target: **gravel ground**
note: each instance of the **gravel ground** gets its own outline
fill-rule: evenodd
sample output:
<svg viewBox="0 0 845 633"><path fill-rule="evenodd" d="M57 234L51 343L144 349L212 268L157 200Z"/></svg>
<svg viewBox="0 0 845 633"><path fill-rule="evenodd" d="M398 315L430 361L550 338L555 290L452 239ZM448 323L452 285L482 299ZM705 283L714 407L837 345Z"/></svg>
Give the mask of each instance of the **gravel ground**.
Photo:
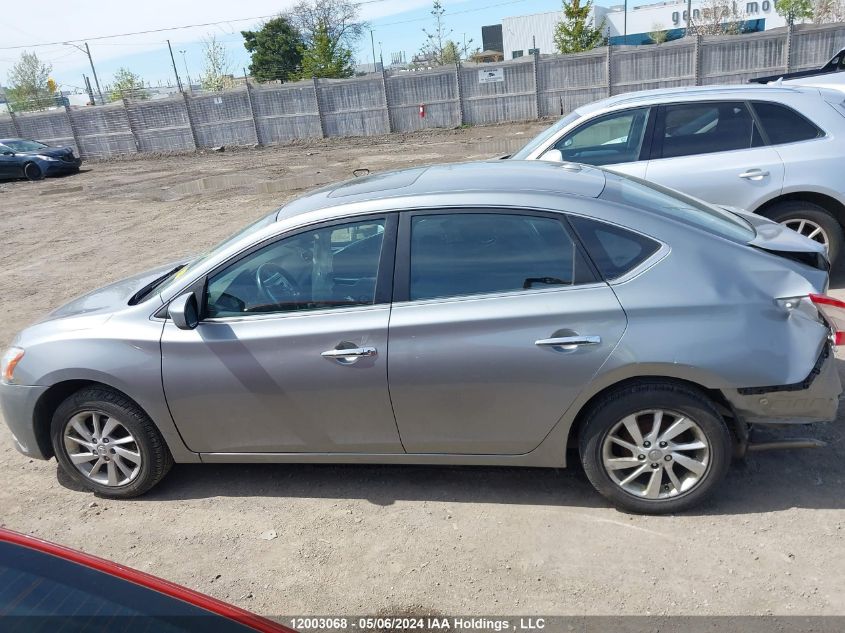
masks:
<svg viewBox="0 0 845 633"><path fill-rule="evenodd" d="M576 467L565 471L499 468L279 465L177 465L158 488L140 499L123 502L100 499L78 489L57 471L56 463L33 461L15 452L5 425L0 425L0 524L153 573L268 616L300 614L367 614L398 611L480 614L845 614L845 497L842 492L845 458L841 418L837 423L813 428L808 434L830 442L824 450L760 453L735 466L714 500L696 511L677 517L633 517L608 508ZM308 187L350 176L353 168L381 169L497 155L521 145L543 124L521 124L376 138L321 141L293 146L87 164L81 174L48 181L0 183L0 306L0 345L9 343L15 332L53 307L101 284L207 247Z"/></svg>

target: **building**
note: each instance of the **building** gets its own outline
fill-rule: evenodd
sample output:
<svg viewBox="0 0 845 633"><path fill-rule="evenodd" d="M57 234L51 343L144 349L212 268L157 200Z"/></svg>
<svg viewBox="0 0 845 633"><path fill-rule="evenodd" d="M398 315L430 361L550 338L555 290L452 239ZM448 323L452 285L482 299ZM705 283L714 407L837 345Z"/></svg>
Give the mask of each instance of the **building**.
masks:
<svg viewBox="0 0 845 633"><path fill-rule="evenodd" d="M670 39L682 37L687 23L687 1L666 1L627 8L627 15L623 4L606 7L593 6L593 24L599 23L604 19L611 44L651 44L650 32L667 31ZM502 20L502 41L504 57L510 59L529 54L536 48L541 54L556 53L553 39L556 25L563 19L562 10L530 15L507 17ZM744 2L737 2L737 11L742 19L742 31L747 32L761 31L786 26L786 20L776 13L774 0L753 0ZM707 2L700 0L691 0L693 19L700 18Z"/></svg>
<svg viewBox="0 0 845 633"><path fill-rule="evenodd" d="M482 26L481 30L482 36L482 48L485 52L490 51L496 51L503 53L504 49L503 47L502 24Z"/></svg>

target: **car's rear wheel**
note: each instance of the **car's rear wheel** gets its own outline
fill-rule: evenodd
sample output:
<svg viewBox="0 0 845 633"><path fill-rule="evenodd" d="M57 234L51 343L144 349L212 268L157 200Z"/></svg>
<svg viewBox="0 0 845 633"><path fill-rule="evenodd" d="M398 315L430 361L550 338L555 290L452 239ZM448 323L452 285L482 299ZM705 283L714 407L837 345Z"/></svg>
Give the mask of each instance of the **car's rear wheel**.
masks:
<svg viewBox="0 0 845 633"><path fill-rule="evenodd" d="M161 435L147 415L125 396L108 388L91 387L82 390L66 399L57 409L52 419L51 438L57 459L65 473L78 483L103 496L115 498L128 498L142 494L158 483L172 466L172 457Z"/></svg>
<svg viewBox="0 0 845 633"><path fill-rule="evenodd" d="M686 386L667 382L644 382L619 389L602 397L588 415L580 434L580 453L585 472L595 488L619 509L640 513L659 514L679 512L698 503L710 494L727 472L731 458L731 437L724 420L704 394Z"/></svg>
<svg viewBox="0 0 845 633"><path fill-rule="evenodd" d="M773 206L764 215L809 238L826 246L828 250L828 255L831 262L835 261L845 240L842 227L836 218L828 211L822 207L813 203L804 201L784 201Z"/></svg>
<svg viewBox="0 0 845 633"><path fill-rule="evenodd" d="M39 165L35 163L29 162L24 165L24 174L27 179L31 181L41 180L44 177L43 172Z"/></svg>

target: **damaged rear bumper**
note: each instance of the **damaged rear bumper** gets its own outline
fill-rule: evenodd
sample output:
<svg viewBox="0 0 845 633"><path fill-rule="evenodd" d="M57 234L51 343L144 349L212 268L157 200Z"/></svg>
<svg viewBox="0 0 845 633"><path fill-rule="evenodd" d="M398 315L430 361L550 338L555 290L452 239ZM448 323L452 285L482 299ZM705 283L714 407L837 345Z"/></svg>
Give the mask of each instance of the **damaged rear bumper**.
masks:
<svg viewBox="0 0 845 633"><path fill-rule="evenodd" d="M802 424L833 421L836 417L842 387L831 345L827 343L822 350L815 365L805 380L789 385L782 385L733 389L725 389L723 393L743 422L750 424Z"/></svg>

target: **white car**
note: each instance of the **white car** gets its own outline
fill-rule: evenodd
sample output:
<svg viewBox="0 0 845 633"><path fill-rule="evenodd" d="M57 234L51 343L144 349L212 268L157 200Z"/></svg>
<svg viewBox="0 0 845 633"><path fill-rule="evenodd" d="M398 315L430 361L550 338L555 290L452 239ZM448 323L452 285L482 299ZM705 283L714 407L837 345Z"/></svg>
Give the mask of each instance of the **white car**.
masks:
<svg viewBox="0 0 845 633"><path fill-rule="evenodd" d="M582 106L558 121L509 158L513 159L566 161L598 165L670 187L715 204L748 210L782 223L826 246L832 262L842 249L845 218L845 179L840 172L845 158L845 99L841 91L805 86L739 85L661 89L623 94Z"/></svg>

